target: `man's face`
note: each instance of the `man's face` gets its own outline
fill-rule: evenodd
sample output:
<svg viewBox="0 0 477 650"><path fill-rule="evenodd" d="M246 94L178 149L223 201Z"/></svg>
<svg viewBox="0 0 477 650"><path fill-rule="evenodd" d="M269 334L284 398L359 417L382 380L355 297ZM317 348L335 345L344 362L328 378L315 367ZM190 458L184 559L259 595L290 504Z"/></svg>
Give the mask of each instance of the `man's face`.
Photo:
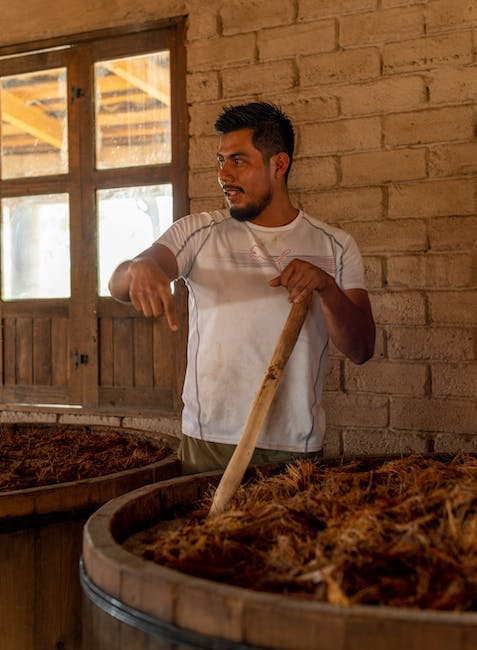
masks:
<svg viewBox="0 0 477 650"><path fill-rule="evenodd" d="M252 129L241 129L220 136L217 156L219 167L218 179L229 206L232 217L240 221L254 221L270 203L273 191L271 166L270 161L265 162L261 152L252 145Z"/></svg>

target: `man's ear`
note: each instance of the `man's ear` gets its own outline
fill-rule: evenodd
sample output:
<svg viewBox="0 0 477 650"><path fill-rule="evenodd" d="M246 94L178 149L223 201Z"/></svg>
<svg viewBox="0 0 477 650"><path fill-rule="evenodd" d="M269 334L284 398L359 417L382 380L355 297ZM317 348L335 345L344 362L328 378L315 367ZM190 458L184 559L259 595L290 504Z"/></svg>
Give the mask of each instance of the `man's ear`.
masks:
<svg viewBox="0 0 477 650"><path fill-rule="evenodd" d="M274 161L275 165L275 174L276 178L280 178L285 177L287 171L290 163L290 159L287 153L283 152L279 152L273 156Z"/></svg>

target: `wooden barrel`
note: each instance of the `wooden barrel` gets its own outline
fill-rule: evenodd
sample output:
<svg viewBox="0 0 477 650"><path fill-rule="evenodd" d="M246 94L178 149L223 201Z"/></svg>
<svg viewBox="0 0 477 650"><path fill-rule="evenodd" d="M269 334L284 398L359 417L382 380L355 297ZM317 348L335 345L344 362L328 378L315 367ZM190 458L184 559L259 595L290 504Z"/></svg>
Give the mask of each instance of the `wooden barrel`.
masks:
<svg viewBox="0 0 477 650"><path fill-rule="evenodd" d="M146 528L150 522L161 518L161 514L178 505L191 505L200 500L209 486L218 484L221 473L209 473L169 480L140 489L110 502L94 513L85 526L83 540L82 581L85 592L83 621L85 650L129 650L133 648L153 650L244 650L248 649L315 650L463 650L477 649L477 614L470 612L444 612L366 605L343 607L249 590L193 577L142 559L124 549L120 543L134 532Z"/></svg>
<svg viewBox="0 0 477 650"><path fill-rule="evenodd" d="M169 456L163 460L138 468L89 479L40 487L0 492L0 647L5 650L78 650L81 646L81 589L78 573L83 525L95 509L110 500L136 488L178 475L180 471L178 460L174 452L176 445L172 438L163 435L161 442L171 450ZM150 436L156 443L159 438ZM126 433L123 429L115 433Z"/></svg>

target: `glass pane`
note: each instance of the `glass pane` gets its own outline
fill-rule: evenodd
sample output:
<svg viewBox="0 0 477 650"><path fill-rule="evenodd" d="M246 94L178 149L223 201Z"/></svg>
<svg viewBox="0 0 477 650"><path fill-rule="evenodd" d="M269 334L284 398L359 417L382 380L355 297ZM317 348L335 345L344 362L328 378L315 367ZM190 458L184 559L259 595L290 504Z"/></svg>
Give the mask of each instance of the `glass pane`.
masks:
<svg viewBox="0 0 477 650"><path fill-rule="evenodd" d="M1 152L1 177L7 179L30 176L38 176L67 173L68 168L66 78L66 68L0 77Z"/></svg>
<svg viewBox="0 0 477 650"><path fill-rule="evenodd" d="M168 184L152 186L120 188L97 191L98 218L99 296L109 296L108 283L112 272L120 262L133 257L152 244L154 240L170 226L173 220L172 185Z"/></svg>
<svg viewBox="0 0 477 650"><path fill-rule="evenodd" d="M16 299L45 298L65 298L70 296L69 206L67 193L48 195L8 198L2 200L2 296L3 300Z"/></svg>
<svg viewBox="0 0 477 650"><path fill-rule="evenodd" d="M99 62L95 64L95 113L96 135L96 167L101 169L167 163L171 161L170 104L170 85L169 52L165 51L145 55Z"/></svg>

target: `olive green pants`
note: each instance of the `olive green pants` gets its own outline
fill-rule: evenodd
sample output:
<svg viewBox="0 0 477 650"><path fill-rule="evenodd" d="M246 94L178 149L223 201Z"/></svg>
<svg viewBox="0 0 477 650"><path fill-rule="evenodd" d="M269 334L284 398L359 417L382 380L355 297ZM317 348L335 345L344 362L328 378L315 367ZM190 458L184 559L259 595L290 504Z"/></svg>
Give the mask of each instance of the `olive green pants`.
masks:
<svg viewBox="0 0 477 650"><path fill-rule="evenodd" d="M181 470L184 475L221 469L225 469L236 447L232 444L209 442L183 435L178 451L178 456L181 463ZM250 464L259 465L278 463L284 463L304 458L322 457L322 451L305 453L255 448Z"/></svg>

